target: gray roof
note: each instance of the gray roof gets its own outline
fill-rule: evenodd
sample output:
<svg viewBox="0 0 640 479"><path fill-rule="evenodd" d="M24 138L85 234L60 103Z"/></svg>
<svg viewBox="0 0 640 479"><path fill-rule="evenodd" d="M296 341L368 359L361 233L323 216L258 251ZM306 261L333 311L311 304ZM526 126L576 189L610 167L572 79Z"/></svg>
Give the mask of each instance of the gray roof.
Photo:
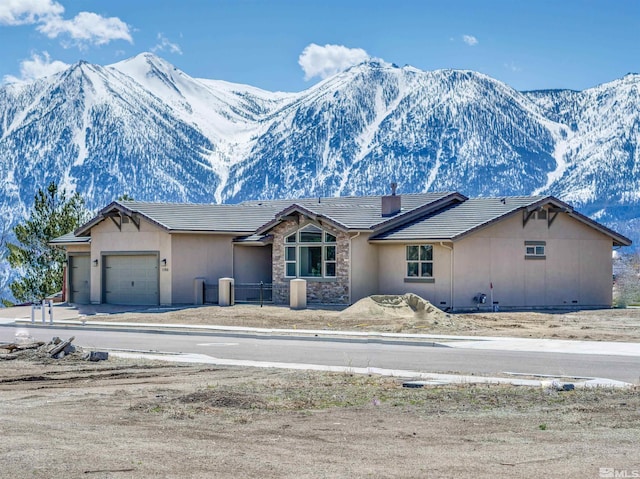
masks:
<svg viewBox="0 0 640 479"><path fill-rule="evenodd" d="M531 210L550 203L571 216L611 237L616 245L631 245L629 239L577 212L569 205L551 196L526 196L495 198L477 198L469 199L458 193L436 193L410 194L401 195L402 211L391 217L382 217L382 196L313 198L280 200L250 201L233 205L153 203L132 201L116 201L101 210L98 215L72 233L53 240L53 244L75 243L87 241L93 226L113 215L139 216L171 232L227 233L238 236L237 240L248 244L264 241L263 235L290 214L300 212L320 220L333 223L336 227L348 230L372 231L375 235L370 239L380 241L454 240L524 209Z"/></svg>
<svg viewBox="0 0 640 479"><path fill-rule="evenodd" d="M443 240L456 240L474 231L490 225L499 220L523 210L531 211L549 203L561 209L572 217L600 231L613 239L615 245L626 246L631 245L631 240L577 212L569 205L551 196L520 196L518 197L486 198L472 198L460 203L454 204L415 220L384 231L375 235L371 240L396 241Z"/></svg>
<svg viewBox="0 0 640 479"><path fill-rule="evenodd" d="M381 196L353 197L308 198L302 199L251 201L238 204L192 204L156 203L133 201L116 201L101 210L98 215L77 230L76 235L89 235L91 228L106 218L110 213L120 211L129 215L140 215L164 229L175 232L188 232L253 233L266 223L276 218L283 210L294 205L299 205L314 214L331 220L337 225L346 229L365 230L373 229L376 225L390 220L381 215ZM426 193L402 195L402 214L452 195L452 193Z"/></svg>
<svg viewBox="0 0 640 479"><path fill-rule="evenodd" d="M482 226L492 222L524 207L531 206L546 197L540 196L528 196L526 197L487 198L473 198L461 203L453 205L422 218L377 235L373 239L390 240L421 240L454 239Z"/></svg>
<svg viewBox="0 0 640 479"><path fill-rule="evenodd" d="M252 233L265 222L265 218L270 218L279 210L278 206L267 203L247 205L240 204L222 205L154 203L124 201L120 203L131 211L138 213L150 219L169 230L173 231L230 232L243 232Z"/></svg>
<svg viewBox="0 0 640 479"><path fill-rule="evenodd" d="M77 236L72 232L66 234L53 239L49 241L49 244L57 245L90 243L91 237L83 237Z"/></svg>
<svg viewBox="0 0 640 479"><path fill-rule="evenodd" d="M293 206L297 205L314 214L330 220L346 229L359 230L372 230L378 225L389 220L389 217L383 217L381 208L382 200L381 196L310 198L289 200L273 200L268 203L280 206L279 213ZM449 192L438 192L436 193L408 194L401 195L401 214L409 212L454 194ZM251 205L257 202L247 202L242 205ZM268 219L262 223L267 223Z"/></svg>
<svg viewBox="0 0 640 479"><path fill-rule="evenodd" d="M252 233L269 218L273 217L280 207L276 205L266 204L255 204L250 206L236 205L191 204L157 203L131 201L120 201L112 203L100 211L97 216L76 230L75 234L79 235L90 234L91 228L106 218L110 213L120 211L128 215L139 215L162 228L175 232L212 232L246 234Z"/></svg>

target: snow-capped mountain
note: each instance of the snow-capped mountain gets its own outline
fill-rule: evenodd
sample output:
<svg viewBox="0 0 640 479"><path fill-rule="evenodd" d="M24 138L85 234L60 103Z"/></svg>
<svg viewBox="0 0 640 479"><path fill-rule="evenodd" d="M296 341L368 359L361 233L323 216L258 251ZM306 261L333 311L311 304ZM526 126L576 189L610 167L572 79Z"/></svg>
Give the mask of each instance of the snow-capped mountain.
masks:
<svg viewBox="0 0 640 479"><path fill-rule="evenodd" d="M583 212L636 240L640 240L640 74L629 74L621 79L579 92L563 91L529 92L525 95L536 103L550 119L567 126L566 134L555 140L560 152L557 172L550 183L541 191L558 196L577 207Z"/></svg>
<svg viewBox="0 0 640 479"><path fill-rule="evenodd" d="M246 158L231 167L230 177L236 179L223 190L223 197L235 201L251 198L314 195L358 195L387 192L390 181L396 181L405 192L463 190L472 195L503 195L530 192L546 184L548 174L556 168L555 139L569 128L547 119L537 105L504 84L475 72L450 70L423 72L409 67L401 68L368 61L303 92L271 119L268 130L261 135Z"/></svg>
<svg viewBox="0 0 640 479"><path fill-rule="evenodd" d="M640 75L631 75L581 92L561 90L519 92L488 76L471 71L450 70L426 71L369 60L298 93L269 92L250 86L191 77L159 57L146 53L106 67L81 62L58 74L26 84L0 86L0 212L5 230L27 215L37 189L55 180L68 189L78 191L92 208L97 208L126 193L138 200L189 202L232 202L260 198L377 194L387 192L390 182L398 182L400 192L457 190L469 196L488 195L553 194L575 205L584 212L637 240L640 223Z"/></svg>

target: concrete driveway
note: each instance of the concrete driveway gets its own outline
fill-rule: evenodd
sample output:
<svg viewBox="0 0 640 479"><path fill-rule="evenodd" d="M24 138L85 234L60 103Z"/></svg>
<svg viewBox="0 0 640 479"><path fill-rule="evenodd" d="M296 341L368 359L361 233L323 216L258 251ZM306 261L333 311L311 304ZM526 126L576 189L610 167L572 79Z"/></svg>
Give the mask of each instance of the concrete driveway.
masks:
<svg viewBox="0 0 640 479"><path fill-rule="evenodd" d="M130 312L165 312L170 310L181 309L173 307L167 308L144 306L112 305L108 304L90 305L73 305L66 303L53 303L53 313L54 321L63 320L72 320L87 316L95 316L115 314ZM0 308L0 321L6 322L7 320L26 319L31 319L32 311L32 306L16 306L9 308ZM42 322L42 310L38 307L34 312L35 322ZM49 309L47 305L45 308L45 321L49 322Z"/></svg>

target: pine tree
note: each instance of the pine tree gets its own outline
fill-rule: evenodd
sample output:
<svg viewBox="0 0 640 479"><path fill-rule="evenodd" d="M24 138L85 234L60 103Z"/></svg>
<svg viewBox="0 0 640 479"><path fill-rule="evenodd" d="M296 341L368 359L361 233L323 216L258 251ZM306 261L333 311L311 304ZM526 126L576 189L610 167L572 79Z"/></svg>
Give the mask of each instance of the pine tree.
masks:
<svg viewBox="0 0 640 479"><path fill-rule="evenodd" d="M88 219L88 213L84 205L84 201L76 192L68 198L65 189L59 190L57 184L53 182L44 190L40 189L35 196L34 207L28 220L13 229L17 243L7 243L8 254L7 258L11 266L22 272L22 277L10 284L10 289L15 299L21 302L39 301L52 294L62 290L64 263L66 259L64 251L48 244L53 239L72 231Z"/></svg>

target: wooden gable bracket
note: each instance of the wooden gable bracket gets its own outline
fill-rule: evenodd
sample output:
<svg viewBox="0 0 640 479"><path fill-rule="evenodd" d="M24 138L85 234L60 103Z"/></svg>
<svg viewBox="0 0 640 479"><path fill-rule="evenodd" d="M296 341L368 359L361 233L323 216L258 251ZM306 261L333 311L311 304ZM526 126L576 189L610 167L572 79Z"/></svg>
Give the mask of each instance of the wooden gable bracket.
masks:
<svg viewBox="0 0 640 479"><path fill-rule="evenodd" d="M107 214L107 215L112 221L115 224L119 231L121 231L122 219L120 214L112 213Z"/></svg>
<svg viewBox="0 0 640 479"><path fill-rule="evenodd" d="M527 223L532 217L535 214L536 210L537 209L534 209L529 211L525 210L523 212L523 228L525 227Z"/></svg>
<svg viewBox="0 0 640 479"><path fill-rule="evenodd" d="M134 224L138 231L140 231L140 220L137 214L128 215L121 212L112 212L105 215L110 218L114 224L115 224L119 231L122 231L123 218L126 217L130 218L131 222Z"/></svg>
<svg viewBox="0 0 640 479"><path fill-rule="evenodd" d="M548 228L549 228L558 215L558 214L562 212L566 212L566 208L550 207L548 210L548 220L547 218Z"/></svg>
<svg viewBox="0 0 640 479"><path fill-rule="evenodd" d="M135 213L130 216L131 220L136 227L139 232L140 230L140 220L137 214L136 215Z"/></svg>

